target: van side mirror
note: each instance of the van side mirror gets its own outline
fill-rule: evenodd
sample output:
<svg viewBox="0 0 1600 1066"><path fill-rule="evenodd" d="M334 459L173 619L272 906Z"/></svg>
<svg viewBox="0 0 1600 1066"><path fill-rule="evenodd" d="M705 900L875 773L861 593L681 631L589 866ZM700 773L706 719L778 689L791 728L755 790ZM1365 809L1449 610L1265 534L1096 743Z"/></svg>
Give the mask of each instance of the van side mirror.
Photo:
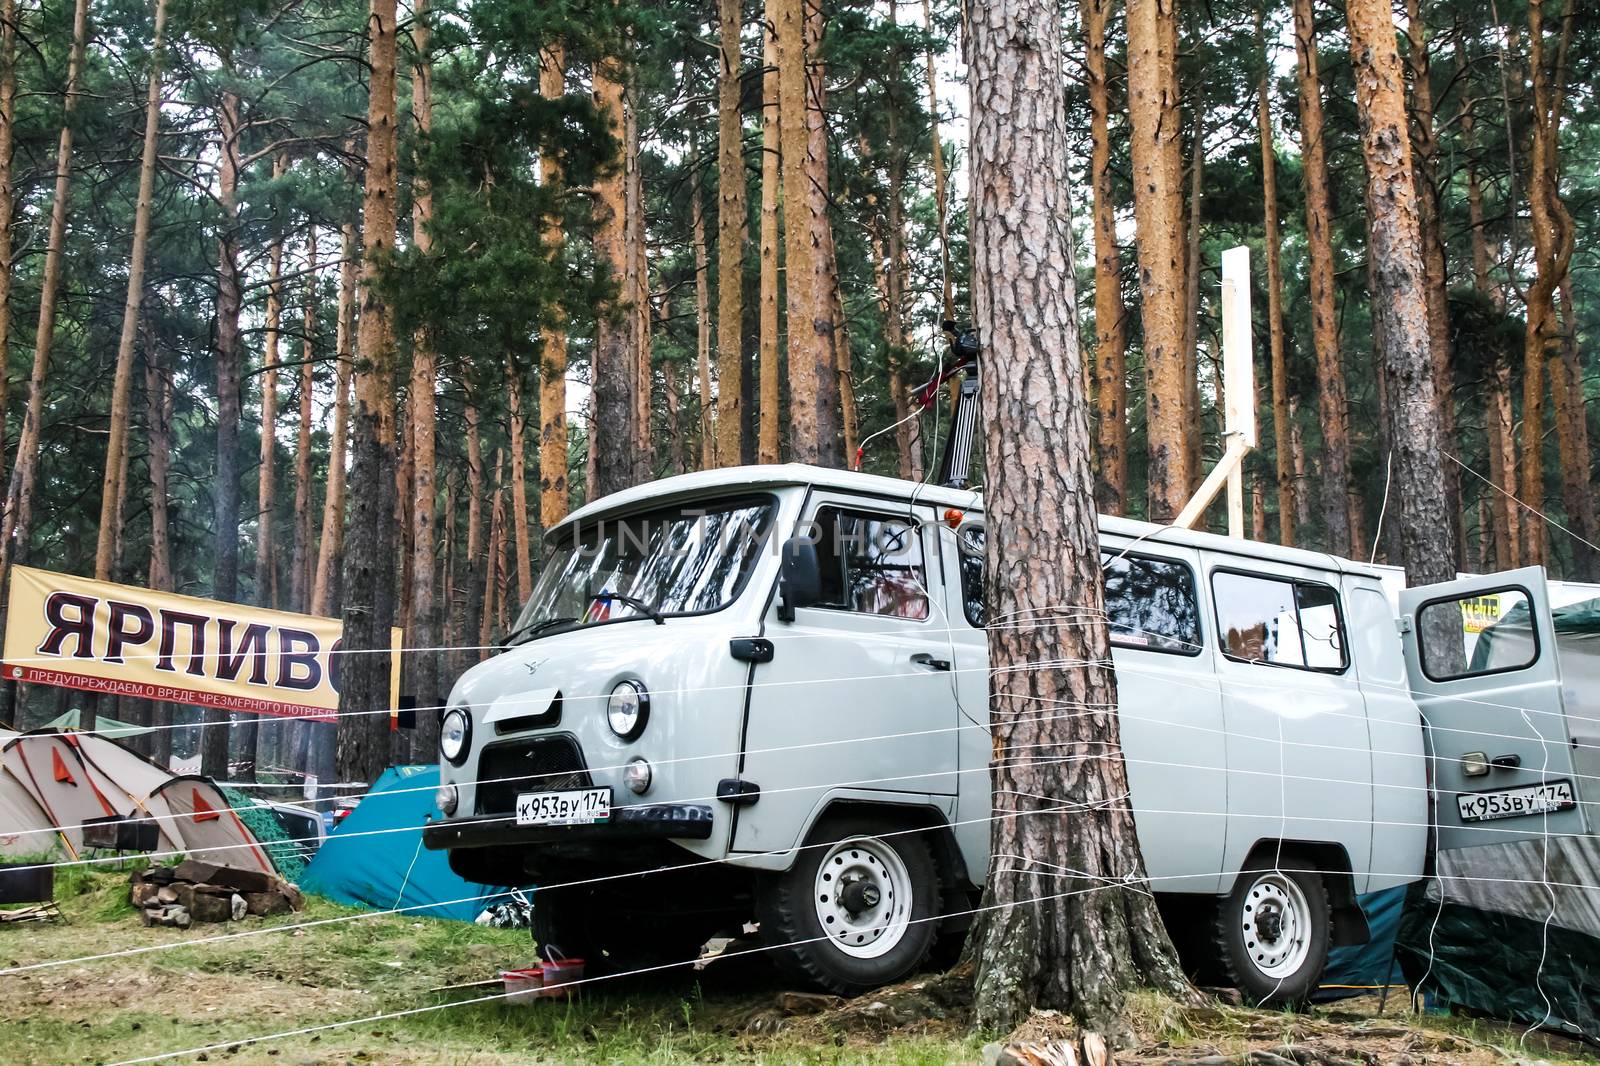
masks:
<svg viewBox="0 0 1600 1066"><path fill-rule="evenodd" d="M815 545L810 538L798 535L786 539L781 548L779 585L780 599L778 617L780 621L794 622L796 608L810 606L819 602L821 597L819 565Z"/></svg>

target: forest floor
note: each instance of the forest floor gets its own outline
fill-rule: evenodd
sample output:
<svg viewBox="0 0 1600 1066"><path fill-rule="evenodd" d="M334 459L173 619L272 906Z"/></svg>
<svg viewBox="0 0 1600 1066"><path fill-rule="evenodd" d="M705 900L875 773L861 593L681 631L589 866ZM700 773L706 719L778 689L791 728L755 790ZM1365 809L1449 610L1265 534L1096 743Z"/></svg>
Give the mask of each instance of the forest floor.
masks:
<svg viewBox="0 0 1600 1066"><path fill-rule="evenodd" d="M528 933L398 916L347 918L363 913L312 898L302 914L180 930L143 927L127 902L126 874L62 871L57 894L63 922L0 926L0 969L71 958L72 963L0 976L0 1060L33 1064L116 1063L211 1047L175 1060L244 1064L379 1063L484 1066L515 1063L971 1063L991 1062L997 1048L973 1032L959 979L930 976L848 1002L791 993L764 966L734 958L697 973L673 971L592 985L570 1001L463 1003L498 989L438 989L477 981L529 961ZM1376 1001L1352 1001L1300 1015L1241 1009L1212 1000L1196 1008L1142 995L1130 1007L1133 1041L1116 1059L1125 1064L1248 1062L1258 1066L1425 1063L1595 1062L1579 1046L1537 1034L1522 1045L1517 1030L1484 1022L1398 1014L1396 1001L1378 1018ZM1049 1040L1059 1021L1045 1014L1026 1027L1029 1039ZM443 1009L351 1025L337 1023L434 1005ZM276 933L270 928L318 921L325 923ZM321 1025L331 1027L295 1036L269 1037Z"/></svg>

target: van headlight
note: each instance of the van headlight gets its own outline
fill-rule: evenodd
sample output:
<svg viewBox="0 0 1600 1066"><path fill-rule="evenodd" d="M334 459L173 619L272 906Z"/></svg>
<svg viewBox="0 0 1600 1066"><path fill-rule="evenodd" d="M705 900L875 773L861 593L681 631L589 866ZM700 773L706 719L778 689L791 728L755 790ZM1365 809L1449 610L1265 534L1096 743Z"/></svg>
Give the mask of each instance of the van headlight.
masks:
<svg viewBox="0 0 1600 1066"><path fill-rule="evenodd" d="M641 734L648 720L649 708L649 695L642 682L625 680L616 685L609 697L606 709L608 723L613 732L624 741L634 740Z"/></svg>
<svg viewBox="0 0 1600 1066"><path fill-rule="evenodd" d="M449 710L441 724L439 748L442 756L452 764L460 765L469 751L471 736L471 717L461 708Z"/></svg>
<svg viewBox="0 0 1600 1066"><path fill-rule="evenodd" d="M456 785L448 783L440 786L436 792L436 807L446 816L453 815L458 807L459 795Z"/></svg>

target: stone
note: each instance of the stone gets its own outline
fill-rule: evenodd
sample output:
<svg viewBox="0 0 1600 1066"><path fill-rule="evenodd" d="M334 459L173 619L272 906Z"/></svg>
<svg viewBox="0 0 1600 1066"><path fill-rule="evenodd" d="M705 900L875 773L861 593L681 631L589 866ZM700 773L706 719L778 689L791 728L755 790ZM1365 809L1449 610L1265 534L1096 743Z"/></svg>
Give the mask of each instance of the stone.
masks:
<svg viewBox="0 0 1600 1066"><path fill-rule="evenodd" d="M220 866L187 859L175 868L175 879L197 883L212 884L243 892L261 892L270 890L277 879L273 875L259 871Z"/></svg>
<svg viewBox="0 0 1600 1066"><path fill-rule="evenodd" d="M244 898L248 914L259 916L270 916L286 913L291 910L291 903L281 891L259 893L245 893Z"/></svg>
<svg viewBox="0 0 1600 1066"><path fill-rule="evenodd" d="M236 893L231 895L229 899L230 907L230 917L232 921L241 921L248 912L248 906L244 897Z"/></svg>
<svg viewBox="0 0 1600 1066"><path fill-rule="evenodd" d="M137 908L142 908L158 902L159 887L153 884L140 882L133 884L130 891L130 904Z"/></svg>
<svg viewBox="0 0 1600 1066"><path fill-rule="evenodd" d="M228 897L195 891L190 911L193 921L218 923L230 921L232 914L232 908Z"/></svg>
<svg viewBox="0 0 1600 1066"><path fill-rule="evenodd" d="M297 885L284 881L279 881L279 888L290 909L297 912L304 909L304 895Z"/></svg>
<svg viewBox="0 0 1600 1066"><path fill-rule="evenodd" d="M156 892L156 899L162 903L173 903L177 901L178 897L176 888L169 884L158 888Z"/></svg>

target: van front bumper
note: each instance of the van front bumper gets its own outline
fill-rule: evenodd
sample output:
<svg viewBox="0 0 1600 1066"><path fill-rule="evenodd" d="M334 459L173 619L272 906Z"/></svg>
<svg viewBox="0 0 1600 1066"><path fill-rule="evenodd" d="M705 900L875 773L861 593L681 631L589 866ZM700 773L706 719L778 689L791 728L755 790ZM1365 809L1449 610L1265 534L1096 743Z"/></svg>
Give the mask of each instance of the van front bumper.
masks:
<svg viewBox="0 0 1600 1066"><path fill-rule="evenodd" d="M710 837L713 824L712 806L699 804L653 804L648 806L614 807L607 822L577 825L517 826L513 815L504 815L438 822L425 826L423 833L423 844L431 850L443 850L576 843L601 843L677 839L704 840Z"/></svg>

